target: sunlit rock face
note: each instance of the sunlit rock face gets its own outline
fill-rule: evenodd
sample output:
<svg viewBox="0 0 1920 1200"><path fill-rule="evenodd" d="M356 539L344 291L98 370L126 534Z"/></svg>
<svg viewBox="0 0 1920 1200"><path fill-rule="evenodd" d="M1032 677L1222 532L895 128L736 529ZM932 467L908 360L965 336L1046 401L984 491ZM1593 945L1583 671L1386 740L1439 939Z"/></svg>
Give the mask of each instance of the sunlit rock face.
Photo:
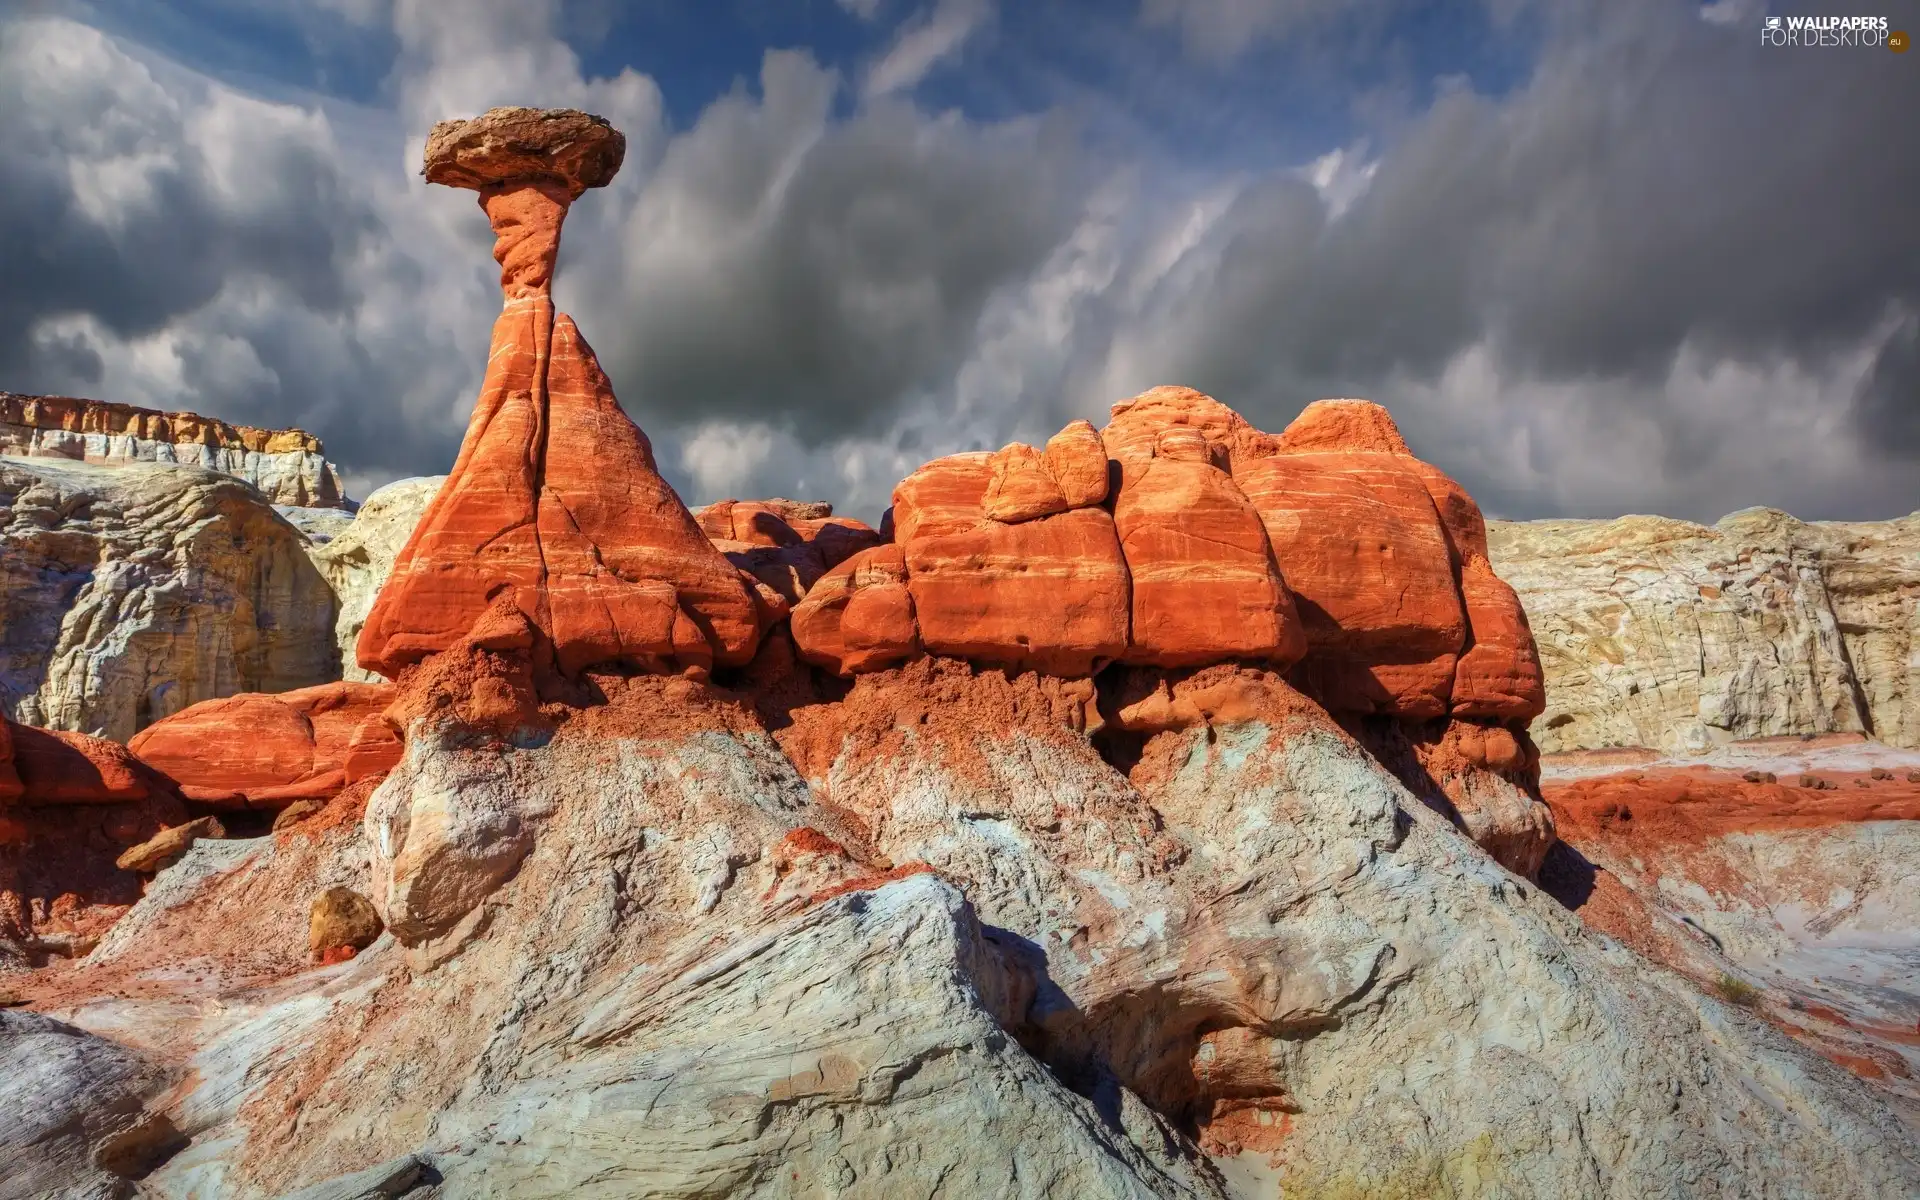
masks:
<svg viewBox="0 0 1920 1200"><path fill-rule="evenodd" d="M149 723L200 701L247 691L283 691L338 678L338 659L333 646L334 596L307 556L308 542L252 486L197 468L139 463L111 465L39 459L0 459L0 696L12 717L30 724L100 734L124 741Z"/></svg>
<svg viewBox="0 0 1920 1200"><path fill-rule="evenodd" d="M1547 707L1533 734L1543 750L1554 752L1613 746L1643 746L1671 752L1700 753L1733 741L1788 734L1863 733L1892 746L1920 745L1920 518L1854 523L1805 523L1776 510L1751 509L1706 526L1658 517L1492 523L1489 560L1517 590L1529 615L1547 678Z"/></svg>

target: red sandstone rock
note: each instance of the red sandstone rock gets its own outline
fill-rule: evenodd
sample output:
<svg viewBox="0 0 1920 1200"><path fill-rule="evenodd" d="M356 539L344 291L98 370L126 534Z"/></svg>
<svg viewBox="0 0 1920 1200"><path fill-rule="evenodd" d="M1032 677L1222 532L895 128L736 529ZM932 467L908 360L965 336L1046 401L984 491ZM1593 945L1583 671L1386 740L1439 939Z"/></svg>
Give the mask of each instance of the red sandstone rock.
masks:
<svg viewBox="0 0 1920 1200"><path fill-rule="evenodd" d="M695 510L693 514L701 528L711 540L743 543L751 546L780 547L799 544L805 540L781 513L762 502L727 500Z"/></svg>
<svg viewBox="0 0 1920 1200"><path fill-rule="evenodd" d="M883 669L917 653L920 647L911 594L907 586L904 555L898 546L886 545L862 551L823 576L793 613L791 627L794 645L803 660L843 675Z"/></svg>
<svg viewBox="0 0 1920 1200"><path fill-rule="evenodd" d="M853 518L831 516L818 520L796 520L790 524L809 545L818 550L827 569L836 566L859 551L882 544L886 539L865 523Z"/></svg>
<svg viewBox="0 0 1920 1200"><path fill-rule="evenodd" d="M892 541L904 546L922 537L932 538L974 529L984 518L983 501L992 476L991 455L981 451L946 456L929 462L906 477L894 488L890 513Z"/></svg>
<svg viewBox="0 0 1920 1200"><path fill-rule="evenodd" d="M146 728L128 744L133 754L177 784L190 800L230 807L279 808L302 799L329 799L346 785L388 771L398 762L404 746L379 715L394 700L394 688L380 684L334 683L277 694L248 694L202 702Z"/></svg>
<svg viewBox="0 0 1920 1200"><path fill-rule="evenodd" d="M10 803L19 799L25 790L13 762L14 751L11 722L0 716L0 804Z"/></svg>
<svg viewBox="0 0 1920 1200"><path fill-rule="evenodd" d="M982 510L989 519L1009 524L1022 522L1065 511L1070 507L1062 490L1050 472L1040 451L1022 443L1010 443L989 458L990 479L982 500Z"/></svg>
<svg viewBox="0 0 1920 1200"><path fill-rule="evenodd" d="M1151 459L1161 434L1169 428L1184 427L1199 431L1219 457L1216 464L1236 475L1247 465L1274 452L1276 442L1272 435L1259 431L1226 405L1188 387L1160 386L1112 406L1112 417L1101 435L1108 457L1120 463L1123 475Z"/></svg>
<svg viewBox="0 0 1920 1200"><path fill-rule="evenodd" d="M1107 452L1098 432L1090 422L1082 419L1071 422L1048 441L1044 452L1046 465L1070 509L1105 503L1109 492L1109 470Z"/></svg>
<svg viewBox="0 0 1920 1200"><path fill-rule="evenodd" d="M1457 664L1451 696L1452 712L1461 716L1530 721L1545 711L1544 675L1525 612L1513 588L1495 574L1490 562L1483 557L1468 560L1461 570L1461 588L1470 630L1470 644Z"/></svg>
<svg viewBox="0 0 1920 1200"><path fill-rule="evenodd" d="M13 768L22 786L15 802L23 806L112 804L146 799L158 793L148 775L127 749L114 742L77 733L41 729L9 722Z"/></svg>
<svg viewBox="0 0 1920 1200"><path fill-rule="evenodd" d="M1260 516L1227 473L1212 463L1212 451L1201 430L1176 425L1163 431L1153 458L1134 467L1122 482L1113 515L1131 581L1131 634L1124 661L1166 667L1196 666L1238 658L1290 665L1304 653L1307 645L1289 592L1274 565Z"/></svg>
<svg viewBox="0 0 1920 1200"><path fill-rule="evenodd" d="M1462 716L1530 721L1545 710L1544 676L1525 612L1514 590L1496 575L1488 557L1485 524L1481 510L1461 486L1436 467L1415 461L1439 515L1451 547L1468 626L1469 642L1457 665L1451 695L1452 712Z"/></svg>
<svg viewBox="0 0 1920 1200"><path fill-rule="evenodd" d="M1296 599L1310 649L1295 675L1302 686L1334 711L1386 713L1419 720L1447 713L1455 662L1466 641L1466 619L1454 574L1450 543L1418 467L1383 408L1361 401L1323 401L1310 406L1280 438L1280 454L1248 464L1235 478L1264 521L1276 560Z"/></svg>
<svg viewBox="0 0 1920 1200"><path fill-rule="evenodd" d="M655 671L743 665L751 659L761 634L763 606L659 475L646 436L621 411L603 372L569 317L555 313L548 290L562 219L572 198L610 178L624 143L599 119L577 113L495 110L471 123L437 127L428 149L428 178L477 189L493 226L507 307L495 325L487 375L455 468L414 531L362 631L357 653L361 666L392 678L408 665L455 646L496 599L510 596L538 629L537 667L573 674L599 662L624 661Z"/></svg>
<svg viewBox="0 0 1920 1200"><path fill-rule="evenodd" d="M994 665L1067 677L1091 675L1126 651L1129 623L1129 579L1111 515L1101 508L1081 508L1013 526L980 520L966 529L903 538L909 581L923 644L929 652ZM934 522L919 519L912 527L924 530Z"/></svg>

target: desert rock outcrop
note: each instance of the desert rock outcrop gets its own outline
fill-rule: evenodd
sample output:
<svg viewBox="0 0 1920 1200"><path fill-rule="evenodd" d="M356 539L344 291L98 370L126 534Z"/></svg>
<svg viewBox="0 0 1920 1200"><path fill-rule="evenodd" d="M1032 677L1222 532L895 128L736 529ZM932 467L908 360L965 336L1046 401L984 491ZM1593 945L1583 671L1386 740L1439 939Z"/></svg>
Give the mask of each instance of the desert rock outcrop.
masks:
<svg viewBox="0 0 1920 1200"><path fill-rule="evenodd" d="M461 639L500 593L515 595L538 631L543 671L571 674L596 663L625 661L653 670L744 665L757 647L762 623L755 592L709 540L656 470L648 440L620 409L603 372L569 317L554 310L549 288L565 210L586 188L604 185L621 163L625 139L602 120L577 113L497 108L470 122L443 122L429 137L426 174L430 180L476 189L495 232L505 309L495 326L487 375L456 465L401 552L362 629L356 653L361 667L388 677Z"/></svg>
<svg viewBox="0 0 1920 1200"><path fill-rule="evenodd" d="M343 680L372 683L381 677L360 667L356 659L357 640L379 593L392 573L393 564L446 479L445 475L403 479L380 488L368 495L345 528L310 547L308 553L334 594L336 606L335 635Z"/></svg>
<svg viewBox="0 0 1920 1200"><path fill-rule="evenodd" d="M112 466L47 459L0 459L0 696L8 713L27 724L96 733L123 741L151 722L205 699L247 691L281 691L337 678L333 595L307 556L308 542L252 488L226 476L191 467L133 463Z"/></svg>
<svg viewBox="0 0 1920 1200"><path fill-rule="evenodd" d="M400 760L401 743L381 715L394 698L392 688L380 684L336 683L276 694L246 694L203 702L148 727L130 741L128 750L174 782L189 801L221 808L281 808L298 800L328 800L348 785L389 770Z"/></svg>
<svg viewBox="0 0 1920 1200"><path fill-rule="evenodd" d="M1642 745L1670 752L1699 753L1726 742L1781 735L1863 731L1890 745L1920 747L1920 515L1887 522L1807 523L1771 509L1735 513L1711 527L1655 516L1490 524L1490 561L1525 604L1545 672L1547 707L1533 731L1544 751Z"/></svg>
<svg viewBox="0 0 1920 1200"><path fill-rule="evenodd" d="M101 463L144 462L185 464L246 480L276 505L344 508L348 503L338 475L318 439L299 430L269 430L240 426L186 412L165 413L122 404L63 397L31 396L0 392L0 455L43 457Z"/></svg>
<svg viewBox="0 0 1920 1200"><path fill-rule="evenodd" d="M1526 621L1491 572L1472 500L1408 452L1383 409L1355 400L1317 405L1278 437L1185 388L1122 402L1104 434L1077 422L1048 443L932 461L900 484L881 532L782 503L729 501L690 514L667 487L548 286L566 205L617 169L622 142L598 117L513 109L435 128L427 176L481 191L508 301L461 458L403 547L358 639L360 661L394 681L216 701L155 726L137 742L160 794L94 848L161 838L123 861L158 872L135 886L104 872L89 885L138 900L110 928L68 932L74 963L10 973L19 999L121 1052L114 1099L155 1146L132 1165L144 1196L739 1196L1233 1197L1251 1195L1852 1196L1920 1191L1920 1155L1884 1098L1746 1011L1598 936L1530 878L1554 837L1525 723L1540 701ZM55 942L46 855L0 857L0 909L33 967ZM101 1123L0 1120L0 1162L112 1164ZM267 807L296 789L322 807L261 837L195 839L162 765L196 803ZM70 1094L83 1063L45 1051L56 1078L0 1072L0 1115ZM357 751L384 758L352 783Z"/></svg>

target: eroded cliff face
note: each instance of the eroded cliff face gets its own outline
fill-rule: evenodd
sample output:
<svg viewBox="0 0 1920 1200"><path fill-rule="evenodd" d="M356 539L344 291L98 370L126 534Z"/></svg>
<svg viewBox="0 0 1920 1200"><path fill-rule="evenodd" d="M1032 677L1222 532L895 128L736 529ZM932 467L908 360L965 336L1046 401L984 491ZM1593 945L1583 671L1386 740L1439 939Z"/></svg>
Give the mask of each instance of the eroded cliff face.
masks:
<svg viewBox="0 0 1920 1200"><path fill-rule="evenodd" d="M347 499L334 466L326 460L320 440L299 430L267 430L231 424L191 413L165 413L126 405L86 399L22 395L0 391L0 455L47 457L89 462L150 462L187 464L247 480L276 504L303 507L344 507Z"/></svg>
<svg viewBox="0 0 1920 1200"><path fill-rule="evenodd" d="M1807 524L1775 510L1755 509L1733 514L1711 527L1657 517L1488 523L1491 562L1522 596L1546 674L1547 709L1532 731L1544 752L1627 745L1698 754L1725 742L1778 735L1858 732L1894 746L1920 744L1920 515L1887 522Z"/></svg>
<svg viewBox="0 0 1920 1200"><path fill-rule="evenodd" d="M254 490L227 476L193 468L137 463L110 466L45 459L0 459L0 696L9 715L30 725L95 733L125 741L149 723L202 700L248 691L281 691L337 679L333 595L307 556L307 541Z"/></svg>

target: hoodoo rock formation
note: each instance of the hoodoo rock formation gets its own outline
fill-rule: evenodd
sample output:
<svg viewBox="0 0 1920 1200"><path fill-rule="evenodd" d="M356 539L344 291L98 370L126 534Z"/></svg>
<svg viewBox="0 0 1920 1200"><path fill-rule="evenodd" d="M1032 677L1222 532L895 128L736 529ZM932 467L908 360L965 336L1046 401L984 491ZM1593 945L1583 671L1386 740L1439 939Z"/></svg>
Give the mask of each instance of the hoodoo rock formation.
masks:
<svg viewBox="0 0 1920 1200"><path fill-rule="evenodd" d="M744 665L753 655L762 630L755 590L715 548L658 473L645 435L622 412L592 352L568 316L555 311L549 288L566 210L587 188L605 186L621 163L626 142L603 120L580 113L496 108L469 122L442 122L429 138L425 173L429 181L475 189L495 231L505 309L495 325L486 380L455 466L400 554L358 640L359 665L390 678L424 657L454 647L500 594L514 595L536 630L541 670L572 674L595 664L624 662L654 670Z"/></svg>
<svg viewBox="0 0 1920 1200"><path fill-rule="evenodd" d="M148 462L185 464L240 478L255 486L274 504L301 507L345 507L347 497L319 439L298 429L270 430L239 426L185 412L169 413L95 400L0 393L0 455L47 457L90 462Z"/></svg>
<svg viewBox="0 0 1920 1200"><path fill-rule="evenodd" d="M502 109L433 130L427 178L481 193L507 298L461 455L399 551L357 638L360 665L390 680L211 700L135 738L112 824L49 838L47 788L19 747L54 735L9 728L19 783L0 769L0 814L33 851L0 857L0 931L22 948L0 967L24 1014L0 1012L0 1168L105 1196L428 1196L1269 1197L1276 1196L1855 1196L1920 1192L1920 1155L1882 1097L1745 1010L1595 934L1533 880L1555 839L1526 725L1544 703L1529 621L1491 568L1482 514L1458 485L1412 455L1382 407L1324 400L1276 436L1193 390L1160 387L1036 445L936 459L901 481L879 531L794 501L729 501L688 512L548 287L567 206L618 169L624 142L603 120L577 112ZM369 589L380 555L371 535L341 569ZM269 831L257 812L297 798L319 809Z"/></svg>

